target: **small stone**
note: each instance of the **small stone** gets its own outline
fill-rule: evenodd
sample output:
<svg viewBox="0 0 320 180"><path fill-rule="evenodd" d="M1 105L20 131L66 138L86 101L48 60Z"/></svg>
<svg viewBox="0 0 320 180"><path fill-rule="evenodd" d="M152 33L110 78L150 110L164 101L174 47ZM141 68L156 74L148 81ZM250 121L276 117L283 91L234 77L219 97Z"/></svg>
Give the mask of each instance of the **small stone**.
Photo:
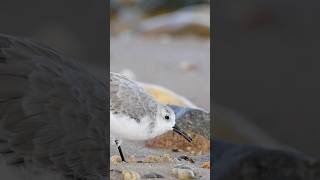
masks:
<svg viewBox="0 0 320 180"><path fill-rule="evenodd" d="M169 155L171 154L164 154L164 155L159 158L161 158L161 162L173 162L173 158Z"/></svg>
<svg viewBox="0 0 320 180"><path fill-rule="evenodd" d="M130 155L128 158L128 163L137 163L137 161L134 155Z"/></svg>
<svg viewBox="0 0 320 180"><path fill-rule="evenodd" d="M174 167L176 168L183 169L187 169L191 170L191 168L182 164L178 164L178 165Z"/></svg>
<svg viewBox="0 0 320 180"><path fill-rule="evenodd" d="M144 161L146 163L156 163L161 162L161 158L157 156L149 155L149 157L148 155Z"/></svg>
<svg viewBox="0 0 320 180"><path fill-rule="evenodd" d="M210 161L206 162L201 165L201 169L202 168L210 169Z"/></svg>
<svg viewBox="0 0 320 180"><path fill-rule="evenodd" d="M191 163L195 163L193 159L185 155L181 155L183 156L179 156L177 159L180 161L183 160L187 161Z"/></svg>
<svg viewBox="0 0 320 180"><path fill-rule="evenodd" d="M117 164L122 162L122 160L120 156L118 155L114 155L111 157L111 161L113 164Z"/></svg>
<svg viewBox="0 0 320 180"><path fill-rule="evenodd" d="M141 178L141 176L136 172L135 171L123 170L122 172L123 180L140 180Z"/></svg>
<svg viewBox="0 0 320 180"><path fill-rule="evenodd" d="M194 173L191 169L187 168L180 168L176 167L174 168L173 168L171 173L172 173L173 176L180 180L191 180L195 179L195 177Z"/></svg>
<svg viewBox="0 0 320 180"><path fill-rule="evenodd" d="M180 63L181 70L182 69L186 71L192 71L197 69L197 65L194 63L184 61Z"/></svg>
<svg viewBox="0 0 320 180"><path fill-rule="evenodd" d="M161 175L153 172L146 174L141 177L145 179L152 178L163 178L165 177Z"/></svg>

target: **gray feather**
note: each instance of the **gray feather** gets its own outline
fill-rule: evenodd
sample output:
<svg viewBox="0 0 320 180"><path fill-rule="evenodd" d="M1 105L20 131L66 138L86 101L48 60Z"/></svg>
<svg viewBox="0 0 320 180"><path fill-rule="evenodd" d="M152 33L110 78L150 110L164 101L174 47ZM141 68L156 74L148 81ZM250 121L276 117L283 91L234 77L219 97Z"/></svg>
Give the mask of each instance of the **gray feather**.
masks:
<svg viewBox="0 0 320 180"><path fill-rule="evenodd" d="M0 35L0 140L0 153L7 154L9 164L13 165L27 161L43 167L59 171L68 176L76 177L84 179L104 179L108 149L106 145L106 119L107 115L105 98L107 97L106 83L98 80L79 65L73 61L65 57L49 47L26 39L21 39L4 35Z"/></svg>
<svg viewBox="0 0 320 180"><path fill-rule="evenodd" d="M159 103L152 97L141 87L136 83L130 80L119 74L115 73L110 73L110 112L115 114L119 114L126 115L133 119L135 119L138 123L143 117L148 116L152 120L156 119L156 115L158 108Z"/></svg>

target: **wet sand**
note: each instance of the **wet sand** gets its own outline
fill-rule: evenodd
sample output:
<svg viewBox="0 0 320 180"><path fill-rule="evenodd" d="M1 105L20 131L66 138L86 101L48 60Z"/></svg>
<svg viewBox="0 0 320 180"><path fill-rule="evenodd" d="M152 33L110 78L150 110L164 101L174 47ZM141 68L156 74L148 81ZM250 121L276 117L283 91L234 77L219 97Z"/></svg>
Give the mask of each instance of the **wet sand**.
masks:
<svg viewBox="0 0 320 180"><path fill-rule="evenodd" d="M124 69L130 69L136 75L136 79L139 81L156 84L166 87L187 98L200 107L209 110L210 108L210 42L206 40L188 39L172 39L164 37L162 38L152 39L133 37L123 37L121 38L111 38L111 50L110 69L114 72L118 72ZM185 70L181 67L183 63L190 63L195 65L195 70Z"/></svg>

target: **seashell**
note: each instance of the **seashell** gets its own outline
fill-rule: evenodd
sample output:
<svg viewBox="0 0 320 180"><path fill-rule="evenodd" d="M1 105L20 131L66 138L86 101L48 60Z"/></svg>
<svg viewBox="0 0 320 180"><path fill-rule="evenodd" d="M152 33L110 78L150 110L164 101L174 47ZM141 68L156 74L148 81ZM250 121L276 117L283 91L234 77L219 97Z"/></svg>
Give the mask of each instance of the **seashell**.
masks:
<svg viewBox="0 0 320 180"><path fill-rule="evenodd" d="M140 180L141 178L141 177L138 172L128 170L124 170L122 171L123 179L124 180Z"/></svg>
<svg viewBox="0 0 320 180"><path fill-rule="evenodd" d="M114 155L111 157L111 161L113 164L117 164L122 162L122 160L120 156L118 155Z"/></svg>
<svg viewBox="0 0 320 180"><path fill-rule="evenodd" d="M157 163L161 162L161 158L158 156L150 155L146 157L144 161L146 163Z"/></svg>
<svg viewBox="0 0 320 180"><path fill-rule="evenodd" d="M171 174L175 177L180 180L193 180L195 179L195 175L193 171L190 169L188 168L176 167L172 169Z"/></svg>

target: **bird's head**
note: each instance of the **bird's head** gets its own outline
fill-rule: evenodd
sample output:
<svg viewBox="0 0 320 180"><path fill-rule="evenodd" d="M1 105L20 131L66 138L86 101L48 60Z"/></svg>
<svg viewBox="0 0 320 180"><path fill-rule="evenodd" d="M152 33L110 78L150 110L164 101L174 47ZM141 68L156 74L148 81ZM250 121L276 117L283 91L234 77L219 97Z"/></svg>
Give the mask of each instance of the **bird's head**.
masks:
<svg viewBox="0 0 320 180"><path fill-rule="evenodd" d="M182 136L187 140L190 142L192 141L191 137L180 128L176 125L176 119L175 112L169 107L165 105L160 105L158 109L157 117L156 122L155 132L160 135L170 130L172 130Z"/></svg>

